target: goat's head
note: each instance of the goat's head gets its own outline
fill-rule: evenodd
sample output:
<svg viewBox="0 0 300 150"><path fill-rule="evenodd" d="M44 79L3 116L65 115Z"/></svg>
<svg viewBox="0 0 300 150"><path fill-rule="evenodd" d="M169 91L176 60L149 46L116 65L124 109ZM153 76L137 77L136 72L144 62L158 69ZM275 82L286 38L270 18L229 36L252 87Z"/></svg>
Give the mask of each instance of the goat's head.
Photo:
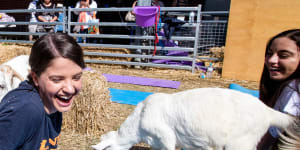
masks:
<svg viewBox="0 0 300 150"><path fill-rule="evenodd" d="M124 150L128 148L125 148L119 145L117 138L118 138L118 132L116 131L111 131L101 136L101 142L99 144L95 145L94 145L91 147L97 150Z"/></svg>
<svg viewBox="0 0 300 150"><path fill-rule="evenodd" d="M8 91L12 90L12 86L13 82L12 80L14 75L14 71L13 70L10 66L4 65L0 65L0 101L1 101L3 97L7 94Z"/></svg>
<svg viewBox="0 0 300 150"><path fill-rule="evenodd" d="M22 76L15 71L9 66L7 65L0 65L0 103L2 99L10 90L17 87L13 87L14 82L13 79L15 77L21 81L25 80L24 79Z"/></svg>

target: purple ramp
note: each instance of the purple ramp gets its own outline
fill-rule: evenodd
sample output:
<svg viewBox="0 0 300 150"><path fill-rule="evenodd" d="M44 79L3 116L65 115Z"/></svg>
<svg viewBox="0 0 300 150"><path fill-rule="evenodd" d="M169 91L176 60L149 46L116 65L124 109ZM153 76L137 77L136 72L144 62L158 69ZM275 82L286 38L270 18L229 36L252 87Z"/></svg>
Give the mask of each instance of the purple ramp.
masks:
<svg viewBox="0 0 300 150"><path fill-rule="evenodd" d="M177 89L180 85L181 83L178 81L165 80L161 79L149 78L139 77L131 76L117 75L107 74L103 74L101 75L105 76L108 82L122 83L133 84L139 85L152 86L168 88L173 88Z"/></svg>

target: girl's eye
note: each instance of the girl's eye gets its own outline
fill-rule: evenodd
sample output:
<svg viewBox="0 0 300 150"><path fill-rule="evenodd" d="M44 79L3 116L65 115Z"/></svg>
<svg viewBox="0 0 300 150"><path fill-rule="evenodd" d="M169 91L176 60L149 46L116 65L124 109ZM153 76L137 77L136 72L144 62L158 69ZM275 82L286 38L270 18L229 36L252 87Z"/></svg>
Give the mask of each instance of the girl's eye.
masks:
<svg viewBox="0 0 300 150"><path fill-rule="evenodd" d="M52 80L53 82L58 83L61 81L58 79L54 79L56 80Z"/></svg>
<svg viewBox="0 0 300 150"><path fill-rule="evenodd" d="M80 80L82 76L82 74L80 74L75 76L72 78L76 81Z"/></svg>
<svg viewBox="0 0 300 150"><path fill-rule="evenodd" d="M284 52L279 52L278 56L279 54L279 58L285 59L293 55L294 54L288 53L290 52L282 51Z"/></svg>
<svg viewBox="0 0 300 150"><path fill-rule="evenodd" d="M59 78L51 78L51 82L52 80L54 83L58 83L63 79Z"/></svg>
<svg viewBox="0 0 300 150"><path fill-rule="evenodd" d="M286 54L280 54L279 57L285 59L283 58L288 58L290 56Z"/></svg>

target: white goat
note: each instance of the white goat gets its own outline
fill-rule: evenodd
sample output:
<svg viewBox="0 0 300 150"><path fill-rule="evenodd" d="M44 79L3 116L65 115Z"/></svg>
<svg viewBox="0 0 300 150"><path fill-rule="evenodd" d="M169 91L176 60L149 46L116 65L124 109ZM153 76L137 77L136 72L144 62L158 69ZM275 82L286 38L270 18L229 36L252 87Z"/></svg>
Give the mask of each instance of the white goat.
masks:
<svg viewBox="0 0 300 150"><path fill-rule="evenodd" d="M29 72L30 68L28 60L29 60L29 56L27 55L21 55L16 57L0 65L0 103L2 99L10 90L11 90L18 87L19 83L25 79L27 79L27 76Z"/></svg>
<svg viewBox="0 0 300 150"><path fill-rule="evenodd" d="M294 117L288 115L274 110L268 107L258 99L251 95L228 89L214 88L200 88L172 94L167 94L159 93L150 95L146 100L138 104L133 112L120 127L118 131L112 131L102 136L99 144L92 146L96 150L127 150L133 145L140 142L144 142L150 145L152 149L171 150L175 150L175 146L189 150L201 149L210 150L255 150L257 144L271 125L281 128L285 128L294 121Z"/></svg>

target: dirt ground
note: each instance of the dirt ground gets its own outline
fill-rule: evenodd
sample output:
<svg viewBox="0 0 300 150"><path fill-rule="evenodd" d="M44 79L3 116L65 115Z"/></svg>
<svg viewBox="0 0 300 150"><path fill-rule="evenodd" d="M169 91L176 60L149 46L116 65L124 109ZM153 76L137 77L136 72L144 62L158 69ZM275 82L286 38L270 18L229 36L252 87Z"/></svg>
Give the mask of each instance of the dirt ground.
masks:
<svg viewBox="0 0 300 150"><path fill-rule="evenodd" d="M228 88L230 83L236 83L241 85L250 89L258 89L258 82L223 79L216 75L210 79L203 79L199 78L199 72L191 73L190 71L180 70L161 69L153 68L139 69L135 69L123 67L115 67L105 66L99 67L89 66L94 69L99 70L103 73L113 74L118 75L128 75L133 76L154 78L165 79L179 81L182 83L178 89L163 88L159 87L143 86L129 84L111 83L109 81L108 86L111 88L115 88L129 90L133 90L149 92L157 92L172 93L189 89L205 87L217 87ZM76 133L70 133L62 132L60 139L59 149L64 150L73 150L77 149L84 150L91 150L90 146L99 142L99 138L91 135L84 135ZM119 126L133 110L135 106L113 103L119 106L121 114L117 121L119 124L114 126ZM131 150L149 150L148 146L145 144L139 144L134 146Z"/></svg>

